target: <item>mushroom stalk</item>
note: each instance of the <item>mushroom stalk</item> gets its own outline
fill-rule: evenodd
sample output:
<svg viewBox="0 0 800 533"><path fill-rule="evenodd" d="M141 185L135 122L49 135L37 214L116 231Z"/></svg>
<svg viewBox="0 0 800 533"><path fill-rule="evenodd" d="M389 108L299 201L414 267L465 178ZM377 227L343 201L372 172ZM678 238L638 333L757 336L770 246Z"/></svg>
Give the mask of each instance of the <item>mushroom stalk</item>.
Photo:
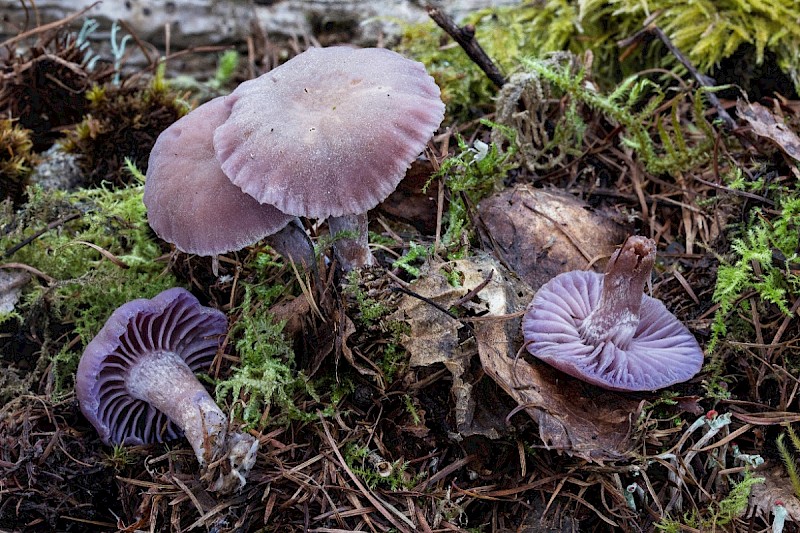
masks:
<svg viewBox="0 0 800 533"><path fill-rule="evenodd" d="M622 348L627 347L636 332L640 318L640 309L645 284L649 278L655 262L656 249L652 240L639 236L631 236L610 259L603 281L601 297L596 307L581 325L580 332L583 339L595 344L611 342Z"/></svg>
<svg viewBox="0 0 800 533"><path fill-rule="evenodd" d="M355 215L333 216L328 218L328 223L330 234L334 239L333 246L334 254L345 272L360 268L373 266L377 263L369 248L368 235L368 219L366 213ZM339 235L346 232L354 237Z"/></svg>
<svg viewBox="0 0 800 533"><path fill-rule="evenodd" d="M316 275L317 268L315 255L313 245L299 219L295 216L284 228L272 235L265 237L265 242L269 245L282 256L287 259L303 265L307 269L313 270Z"/></svg>
<svg viewBox="0 0 800 533"><path fill-rule="evenodd" d="M228 420L181 356L171 350L154 351L139 359L129 370L128 389L131 396L148 403L163 413L174 423L182 429L202 467L207 467L213 462L227 458L232 466L228 474L224 468L209 489L224 492L239 488L245 484L245 477L254 463L259 441L250 435L228 431Z"/></svg>

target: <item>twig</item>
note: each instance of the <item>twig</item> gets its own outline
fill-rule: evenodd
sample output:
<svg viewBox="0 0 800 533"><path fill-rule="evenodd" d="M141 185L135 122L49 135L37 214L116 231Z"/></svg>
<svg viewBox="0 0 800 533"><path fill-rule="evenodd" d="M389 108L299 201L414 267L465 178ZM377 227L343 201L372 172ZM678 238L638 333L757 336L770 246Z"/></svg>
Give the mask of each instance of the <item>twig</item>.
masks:
<svg viewBox="0 0 800 533"><path fill-rule="evenodd" d="M80 213L73 213L49 223L46 227L38 231L17 244L9 248L5 251L3 256L6 258L10 257L20 249L33 241L48 231L57 227L80 216Z"/></svg>
<svg viewBox="0 0 800 533"><path fill-rule="evenodd" d="M505 78L493 61L489 57L479 44L475 38L475 30L474 26L470 24L460 27L451 18L438 8L428 5L426 8L428 14L434 22L454 39L462 48L473 62L485 73L492 83L499 88L503 86L506 82Z"/></svg>
<svg viewBox="0 0 800 533"><path fill-rule="evenodd" d="M31 36L64 26L101 3L101 0L98 0L90 5L66 17L44 25L38 25L34 28L19 34L0 43L0 48L9 47L14 44Z"/></svg>
<svg viewBox="0 0 800 533"><path fill-rule="evenodd" d="M320 413L318 413L319 417L324 433L329 445L339 461L342 469L346 472L360 492L364 495L383 517L387 519L398 530L406 533L410 530L401 522L378 501L374 494L366 488L348 466L329 430L328 425Z"/></svg>
<svg viewBox="0 0 800 533"><path fill-rule="evenodd" d="M651 34L656 36L688 71L701 87L712 87L717 83L714 79L699 72L689 60L674 44L664 31L653 22L645 21L645 27L638 31L634 35L616 43L620 47L626 47L640 40L644 34ZM722 105L720 101L713 92L707 92L706 95L710 104L715 108L719 117L723 122L726 128L730 131L734 130L736 126L735 122Z"/></svg>

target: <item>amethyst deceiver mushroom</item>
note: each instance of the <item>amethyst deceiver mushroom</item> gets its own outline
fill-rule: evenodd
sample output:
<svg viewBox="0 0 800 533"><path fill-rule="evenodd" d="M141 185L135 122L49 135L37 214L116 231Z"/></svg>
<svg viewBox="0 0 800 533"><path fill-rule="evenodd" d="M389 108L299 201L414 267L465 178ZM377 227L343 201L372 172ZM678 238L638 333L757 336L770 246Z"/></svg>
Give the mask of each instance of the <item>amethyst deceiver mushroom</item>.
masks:
<svg viewBox="0 0 800 533"><path fill-rule="evenodd" d="M222 171L215 155L212 143L213 130L227 119L230 111L224 97L219 97L200 106L175 122L160 134L150 154L143 198L147 210L148 222L159 237L173 244L181 251L204 256L212 256L238 250L263 239L285 257L304 263L308 267L314 265L313 247L304 230L298 228L295 217L283 213L271 205L263 205L234 185Z"/></svg>
<svg viewBox="0 0 800 533"><path fill-rule="evenodd" d="M256 79L242 83L225 101L230 108L230 117L215 130L213 144L222 169L232 182L261 203L273 205L286 214L328 220L332 235L344 230L356 232L358 238L337 240L333 247L345 271L375 263L367 243L367 212L394 191L412 162L422 151L443 119L444 109L439 88L422 64L385 49L356 49L347 47L311 48Z"/></svg>
<svg viewBox="0 0 800 533"><path fill-rule="evenodd" d="M195 376L195 372L205 371L213 361L227 328L227 318L220 311L202 306L192 294L182 288L171 288L150 299L133 300L116 309L98 334L86 347L78 366L76 377L76 394L83 414L97 430L103 443L140 445L174 439L183 434L191 445L202 468L226 458L230 466L210 473L209 490L229 492L243 486L247 474L254 464L259 441L250 435L230 430L227 418Z"/></svg>
<svg viewBox="0 0 800 533"><path fill-rule="evenodd" d="M522 326L526 347L531 354L570 375L603 388L620 391L638 391L655 390L688 380L700 370L703 360L703 353L695 338L679 320L669 312L661 301L643 294L645 284L649 278L655 262L656 249L654 241L643 237L636 236L628 238L621 248L612 255L605 274L583 271L573 271L558 275L540 288L524 316Z"/></svg>

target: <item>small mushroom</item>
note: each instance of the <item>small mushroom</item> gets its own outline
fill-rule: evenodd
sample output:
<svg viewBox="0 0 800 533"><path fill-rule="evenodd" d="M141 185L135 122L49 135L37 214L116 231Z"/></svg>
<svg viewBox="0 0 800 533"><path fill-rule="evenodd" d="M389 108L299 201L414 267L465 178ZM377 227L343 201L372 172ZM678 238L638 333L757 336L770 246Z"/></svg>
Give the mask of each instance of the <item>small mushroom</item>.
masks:
<svg viewBox="0 0 800 533"><path fill-rule="evenodd" d="M661 301L643 294L644 285L649 278L655 261L656 249L653 241L644 237L628 237L622 248L612 255L605 274L582 271L572 271L558 275L540 288L524 316L522 327L527 350L533 355L560 370L579 379L610 390L627 391L655 390L688 380L700 370L703 360L703 353L695 338L677 318L669 312Z"/></svg>
<svg viewBox="0 0 800 533"><path fill-rule="evenodd" d="M194 296L184 289L173 287L152 298L133 300L116 309L98 334L86 347L78 366L76 377L76 393L82 412L99 433L105 444L145 444L174 439L184 433L202 468L227 462L218 472L208 470L205 477L210 479L209 489L225 493L245 485L245 477L255 462L259 441L250 435L229 430L228 419L195 376L195 372L207 369L214 358L227 327L227 318L220 311L202 306Z"/></svg>
<svg viewBox="0 0 800 533"><path fill-rule="evenodd" d="M314 263L313 246L304 231L299 230L296 217L284 214L272 205L261 204L234 185L222 171L215 155L212 144L213 130L228 118L229 108L225 101L226 97L219 97L198 107L174 123L160 134L150 154L143 200L147 210L148 222L159 237L175 245L180 251L205 256L211 256L239 250L264 238L282 255L311 267Z"/></svg>
<svg viewBox="0 0 800 533"><path fill-rule="evenodd" d="M341 239L334 243L335 252L345 270L371 265L375 262L367 246L366 213L389 195L397 186L414 160L423 150L445 115L438 87L423 65L386 49L357 49L345 47L311 48L260 77L242 84L224 101L230 109L230 117L215 130L213 144L222 169L232 182L261 203L273 205L286 214L328 220L332 234L344 230L355 232L356 239Z"/></svg>

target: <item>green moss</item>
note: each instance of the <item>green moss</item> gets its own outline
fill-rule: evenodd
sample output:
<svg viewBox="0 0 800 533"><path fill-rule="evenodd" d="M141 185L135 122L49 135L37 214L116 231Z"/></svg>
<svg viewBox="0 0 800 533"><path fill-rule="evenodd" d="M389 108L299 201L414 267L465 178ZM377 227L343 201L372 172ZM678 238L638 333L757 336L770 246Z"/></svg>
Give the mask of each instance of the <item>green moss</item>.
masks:
<svg viewBox="0 0 800 533"><path fill-rule="evenodd" d="M9 119L0 120L0 201L7 198L18 204L22 201L36 158L32 151L33 145L30 135L31 131L22 127L14 121Z"/></svg>
<svg viewBox="0 0 800 533"><path fill-rule="evenodd" d="M746 227L732 243L732 258L719 266L713 301L720 305L712 325L712 337L707 348L712 352L720 339L729 333L729 317L738 309L742 309L749 303L741 296L752 289L757 293L759 301L777 306L785 315L790 313L789 305L800 296L800 274L789 266L800 261L798 250L800 243L800 195L795 190L784 190L783 194L777 195L779 214L769 219L759 210L754 210Z"/></svg>
<svg viewBox="0 0 800 533"><path fill-rule="evenodd" d="M281 412L274 418L279 421L297 418L306 418L294 404L293 396L296 391L313 392L302 374L293 370L294 352L282 333L284 323L275 321L268 311L268 304L285 289L278 286L268 287L264 284L245 284L244 298L236 310L239 314L229 333L240 361L234 368L230 377L216 384L216 396L218 403L231 399L234 414L242 419L249 427L262 428L272 421L269 416L270 407L275 404Z"/></svg>
<svg viewBox="0 0 800 533"><path fill-rule="evenodd" d="M668 516L663 518L655 525L656 529L666 533L684 531L683 525L702 531L716 531L718 527L728 525L736 518L742 515L747 508L750 494L753 486L763 482L765 478L753 476L752 471L746 470L741 481L732 483L732 487L726 497L717 503L713 503L703 510L685 514L682 522Z"/></svg>
<svg viewBox="0 0 800 533"><path fill-rule="evenodd" d="M678 107L681 102L681 96L675 98L666 117L656 112L666 96L661 88L649 79L632 76L624 80L609 93L603 94L585 83L584 73L575 69L571 61L529 59L524 61L526 67L556 88L573 99L604 115L607 120L624 128L623 143L636 151L648 172L655 174L674 174L686 171L708 160L712 152L715 134L711 126L704 118L703 99L708 89L697 90L693 96L693 123L685 119L681 121L678 116ZM564 126L564 130L580 132L580 126ZM576 120L568 115L564 115L560 122ZM654 128L657 139L650 133ZM576 138L573 144L581 140Z"/></svg>
<svg viewBox="0 0 800 533"><path fill-rule="evenodd" d="M345 461L350 469L365 482L369 488L384 487L393 491L404 490L410 490L426 477L424 473L413 476L408 473L409 462L400 460L389 463L390 471L385 477L380 475L373 463L379 462L387 463L387 461L364 446L351 443L345 447L344 454Z"/></svg>
<svg viewBox="0 0 800 533"><path fill-rule="evenodd" d="M66 133L65 139L61 141L65 150L79 155L79 163L91 184L96 185L106 182L118 185L130 182L130 175L125 169L125 160L129 159L139 168L146 170L150 152L159 134L170 125L189 111L189 106L184 100L182 94L172 89L165 79L163 66L157 70L155 77L144 87L131 87L108 84L91 88L86 94L89 104L88 112L80 123Z"/></svg>
<svg viewBox="0 0 800 533"><path fill-rule="evenodd" d="M764 60L765 50L775 53L779 66L793 80L796 89L800 90L800 57L795 52L800 46L800 7L795 0L698 0L691 2L676 0L581 0L579 23L593 33L602 26L615 29L609 35L614 41L631 34L632 30L642 26L642 22L652 14L659 13L655 21L701 72L708 72L726 58L730 57L744 44L753 45L756 53L755 61L759 64ZM675 59L666 54L664 67L673 64Z"/></svg>
<svg viewBox="0 0 800 533"><path fill-rule="evenodd" d="M792 487L795 495L800 499L800 473L795 455L796 453L800 452L800 437L791 426L787 424L786 431L780 434L776 441L776 446L783 462ZM792 446L792 450L789 449L784 442L784 438L788 435Z"/></svg>
<svg viewBox="0 0 800 533"><path fill-rule="evenodd" d="M513 141L514 136L510 129L485 120L480 120L483 125L501 130L506 138L510 138L511 144L505 151L496 141L489 144L477 141L470 147L460 135L456 135L457 152L443 161L439 169L431 178L431 182L442 178L449 193L449 205L444 221L446 229L442 237L441 243L447 250L449 259L456 259L463 250L465 229L468 225L468 204L477 205L478 201L499 189L507 172L516 166L512 157L516 150Z"/></svg>
<svg viewBox="0 0 800 533"><path fill-rule="evenodd" d="M762 63L766 50L774 53L781 69L793 80L796 89L800 90L800 57L795 52L800 46L800 9L794 0L762 0L751 2L736 0L702 0L691 2L676 0L549 0L541 2L525 2L515 6L486 9L470 14L462 23L475 25L477 40L508 76L520 68L520 59L525 57L542 58L547 52L566 51L581 55L590 49L594 58L592 67L593 77L603 87L615 86L631 74L650 68L681 68L672 54L666 53L660 42L654 41L626 50L619 49L617 42L637 33L651 14L659 13L655 21L673 41L703 73L708 73L725 58L729 58L745 43L755 48L755 62ZM398 50L425 64L443 91L443 97L451 116L460 120L476 116L490 108L495 89L480 69L432 22L406 27Z"/></svg>
<svg viewBox="0 0 800 533"><path fill-rule="evenodd" d="M391 310L387 305L375 298L370 296L360 285L360 275L358 271L350 271L347 276L347 284L345 288L346 292L354 299L357 305L357 309L352 318L361 324L368 327L373 325L383 317L389 314Z"/></svg>
<svg viewBox="0 0 800 533"><path fill-rule="evenodd" d="M9 231L0 238L0 250L13 251L7 261L29 265L53 279L47 283L37 278L37 283L25 293L17 312L28 322L34 323L45 344L44 356L54 356L55 395L59 395L70 390L74 370L82 347L94 337L114 309L135 298L148 298L178 284L174 277L165 272L165 264L155 260L164 253L147 225L142 199L143 187L138 184L113 190L103 188L66 193L60 191L46 192L36 187L31 188L29 202L16 212L7 209L0 214L0 224ZM14 251L15 247L45 228L48 222L63 222ZM63 331L64 326L72 329L69 338L50 339L53 330ZM66 344L75 335L77 342Z"/></svg>

